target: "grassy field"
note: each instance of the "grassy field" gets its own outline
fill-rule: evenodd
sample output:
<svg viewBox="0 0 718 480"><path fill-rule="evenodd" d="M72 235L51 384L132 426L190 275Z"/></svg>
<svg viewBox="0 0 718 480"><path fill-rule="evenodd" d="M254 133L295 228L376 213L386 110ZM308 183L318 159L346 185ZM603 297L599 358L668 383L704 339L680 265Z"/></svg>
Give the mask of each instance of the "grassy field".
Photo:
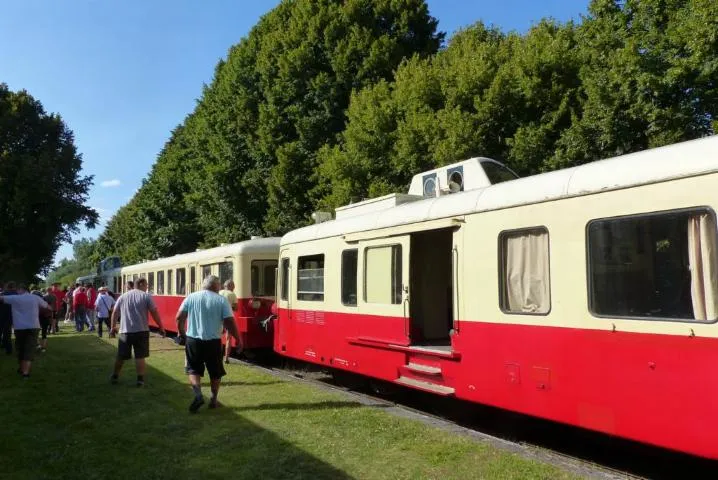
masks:
<svg viewBox="0 0 718 480"><path fill-rule="evenodd" d="M219 397L224 407L189 415L187 408L192 397L183 372L183 352L168 339L153 338L146 387L136 388L134 366L128 362L118 385L110 385L109 376L117 340L99 339L91 334L62 334L51 337L48 352L37 358L29 381L18 377L14 357L0 356L0 429L3 439L0 448L0 477L4 479L64 478L95 479L120 478L134 480L154 478L205 479L284 478L288 479L547 478L570 478L568 474L546 465L534 463L474 441L382 412L380 408L363 406L338 394L279 379L242 366L230 365Z"/></svg>

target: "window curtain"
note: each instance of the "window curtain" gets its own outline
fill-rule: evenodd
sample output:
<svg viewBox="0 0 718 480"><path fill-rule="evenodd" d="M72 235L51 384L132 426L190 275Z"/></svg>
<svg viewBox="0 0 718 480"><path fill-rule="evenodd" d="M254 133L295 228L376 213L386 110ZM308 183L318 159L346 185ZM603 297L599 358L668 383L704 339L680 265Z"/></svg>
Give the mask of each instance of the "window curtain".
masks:
<svg viewBox="0 0 718 480"><path fill-rule="evenodd" d="M715 320L718 316L718 307L716 257L716 222L710 213L691 215L688 220L688 248L691 279L691 295L695 320Z"/></svg>
<svg viewBox="0 0 718 480"><path fill-rule="evenodd" d="M505 246L506 258L505 290L508 310L512 312L537 313L547 313L550 308L549 275L549 252L548 233L543 231L532 231L513 236L507 237Z"/></svg>

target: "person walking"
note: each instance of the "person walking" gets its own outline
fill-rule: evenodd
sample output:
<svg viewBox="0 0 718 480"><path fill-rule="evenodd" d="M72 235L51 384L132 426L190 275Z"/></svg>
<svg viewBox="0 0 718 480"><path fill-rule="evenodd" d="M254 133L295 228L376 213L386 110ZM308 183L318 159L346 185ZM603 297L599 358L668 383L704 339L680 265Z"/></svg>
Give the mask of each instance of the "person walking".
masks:
<svg viewBox="0 0 718 480"><path fill-rule="evenodd" d="M201 388L201 379L204 375L205 367L209 374L211 390L210 408L215 408L219 406L218 395L221 379L226 373L222 364L222 351L221 338L223 325L238 341L238 334L229 302L222 296L218 294L220 287L220 282L218 276L210 275L203 280L203 290L191 294L184 299L176 315L177 326L180 337L180 343L185 345L186 362L185 369L195 396L189 407L190 413L196 413L201 406L205 403Z"/></svg>
<svg viewBox="0 0 718 480"><path fill-rule="evenodd" d="M56 334L59 332L59 320L63 314L63 304L64 292L61 290L58 281L52 284L49 290L49 294L51 294L55 299L54 313L51 323L51 333Z"/></svg>
<svg viewBox="0 0 718 480"><path fill-rule="evenodd" d="M111 331L110 326L110 318L115 302L114 298L108 293L108 288L104 286L99 289L99 293L94 306L97 313L98 326L97 324L98 335L101 339L102 335L103 324L107 327L108 335Z"/></svg>
<svg viewBox="0 0 718 480"><path fill-rule="evenodd" d="M89 328L91 332L95 330L95 319L96 313L94 307L96 300L97 296L97 292L93 284L87 283L85 287L88 298L88 306L86 311L87 321Z"/></svg>
<svg viewBox="0 0 718 480"><path fill-rule="evenodd" d="M56 300L55 296L50 293L48 289L43 289L41 292L41 297L48 305L48 312L40 312L41 338L39 347L43 353L47 351L47 336L52 327L52 322L55 315Z"/></svg>
<svg viewBox="0 0 718 480"><path fill-rule="evenodd" d="M224 289L220 290L218 294L227 299L233 312L237 312L238 302L236 294L234 293L235 285L231 279L224 282ZM228 365L231 349L231 340L229 331L225 329L225 339L224 362ZM237 346L240 346L238 341Z"/></svg>
<svg viewBox="0 0 718 480"><path fill-rule="evenodd" d="M78 285L74 291L72 297L74 317L77 332L83 332L87 320L86 312L88 305L88 298L84 288Z"/></svg>
<svg viewBox="0 0 718 480"><path fill-rule="evenodd" d="M7 355L11 355L13 350L12 345L12 307L6 303L0 303L0 348L4 349ZM8 296L16 295L16 286L14 282L8 282L5 287L2 293L3 295Z"/></svg>
<svg viewBox="0 0 718 480"><path fill-rule="evenodd" d="M112 338L117 332L117 321L121 316L120 334L116 361L111 379L111 384L117 384L124 361L131 359L134 351L137 375L137 387L144 386L144 379L146 368L146 359L149 355L149 333L148 314L152 315L159 328L161 335L165 337L165 330L157 308L152 298L147 292L147 282L146 278L139 278L135 284L135 288L128 291L118 298L111 316L110 334Z"/></svg>
<svg viewBox="0 0 718 480"><path fill-rule="evenodd" d="M18 371L25 379L29 378L32 363L37 345L38 333L40 329L40 324L39 320L41 313L49 313L49 306L41 297L28 292L24 285L18 285L17 295L0 295L0 301L11 306L13 323L15 334L15 346L17 351L19 367Z"/></svg>

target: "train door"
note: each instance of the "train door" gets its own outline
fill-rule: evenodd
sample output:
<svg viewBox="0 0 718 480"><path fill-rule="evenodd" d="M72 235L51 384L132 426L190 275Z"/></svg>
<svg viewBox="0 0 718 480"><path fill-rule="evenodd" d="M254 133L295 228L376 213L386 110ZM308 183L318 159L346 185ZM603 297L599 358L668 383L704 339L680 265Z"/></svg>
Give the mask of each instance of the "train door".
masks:
<svg viewBox="0 0 718 480"><path fill-rule="evenodd" d="M278 352L285 352L286 348L288 333L291 323L291 286L290 284L292 276L291 271L291 263L288 249L280 252L279 273L279 290L276 299L278 307L277 316L275 323L275 342L274 349Z"/></svg>
<svg viewBox="0 0 718 480"><path fill-rule="evenodd" d="M455 282L458 271L458 248L455 244L453 228L440 229L411 233L411 251L410 266L411 274L410 287L412 292L411 335L413 345L450 346L450 334L454 326L457 292Z"/></svg>
<svg viewBox="0 0 718 480"><path fill-rule="evenodd" d="M410 319L411 312L409 283L410 273L410 256L411 240L409 235L359 242L360 257L359 268L359 278L361 279L362 289L358 304L361 316L360 337L402 345L411 344Z"/></svg>

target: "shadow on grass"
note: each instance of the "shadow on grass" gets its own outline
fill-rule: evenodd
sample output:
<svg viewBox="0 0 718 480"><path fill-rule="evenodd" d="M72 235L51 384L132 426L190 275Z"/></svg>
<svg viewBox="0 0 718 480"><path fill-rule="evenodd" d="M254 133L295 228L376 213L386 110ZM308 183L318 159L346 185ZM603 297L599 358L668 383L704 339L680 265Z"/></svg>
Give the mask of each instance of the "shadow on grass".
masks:
<svg viewBox="0 0 718 480"><path fill-rule="evenodd" d="M297 403L265 403L257 405L253 405L231 408L236 411L265 410L321 410L330 409L353 408L360 408L366 406L358 402L348 401L321 401L323 402ZM381 404L371 405L373 407L386 408L386 405Z"/></svg>
<svg viewBox="0 0 718 480"><path fill-rule="evenodd" d="M188 414L187 408L192 398L180 360L163 355L149 357L146 388L135 388L134 362L126 362L118 385L109 385L109 375L116 351L114 346L96 338L85 338L81 335L59 335L51 338L49 352L35 361L32 379L24 382L14 374L14 357L0 358L0 403L13 407L0 410L0 424L7 441L3 447L3 458L13 458L13 462L3 462L3 478L128 478L217 479L236 478L349 479L349 475L301 449L274 433L244 418L240 411L256 408L271 410L287 409L352 408L360 406L354 402L282 403L243 408L226 407L215 411L203 410L197 415ZM226 382L237 385L265 385L282 382L238 382ZM153 346L162 348L161 341L153 340ZM205 395L210 390L205 379Z"/></svg>
<svg viewBox="0 0 718 480"><path fill-rule="evenodd" d="M280 384L285 383L281 381L268 381L264 382L244 381L224 381L220 384L224 387L227 386L227 387L232 386L266 386Z"/></svg>

